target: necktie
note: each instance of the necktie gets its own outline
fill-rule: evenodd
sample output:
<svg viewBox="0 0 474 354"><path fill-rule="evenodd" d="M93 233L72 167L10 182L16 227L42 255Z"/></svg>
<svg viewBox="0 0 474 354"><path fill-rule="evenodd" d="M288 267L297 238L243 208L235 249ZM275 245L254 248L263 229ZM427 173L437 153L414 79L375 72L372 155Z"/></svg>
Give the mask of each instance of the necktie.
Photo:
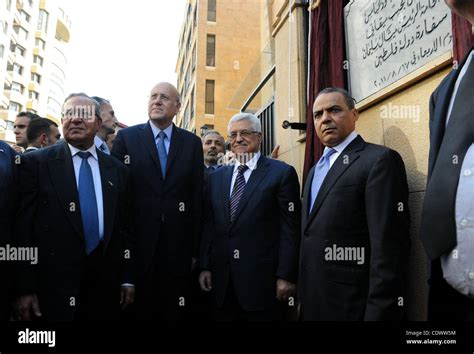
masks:
<svg viewBox="0 0 474 354"><path fill-rule="evenodd" d="M311 204L308 210L308 215L312 209L318 193L321 186L330 168L330 156L336 152L336 150L332 148L326 148L323 154L317 164L315 170L311 186Z"/></svg>
<svg viewBox="0 0 474 354"><path fill-rule="evenodd" d="M436 160L426 191L422 212L421 233L421 238L428 256L433 260L450 250L456 245L455 203L460 171L465 155L469 147L474 141L474 106L472 102L472 94L474 90L474 60L472 60L459 86L453 105L452 111Z"/></svg>
<svg viewBox="0 0 474 354"><path fill-rule="evenodd" d="M166 135L164 131L160 131L158 135L157 147L159 156L161 169L163 178L165 178L167 161L167 154L166 149L164 144L164 140L166 137Z"/></svg>
<svg viewBox="0 0 474 354"><path fill-rule="evenodd" d="M99 229L98 210L94 185L92 170L87 160L91 156L92 156L90 152L78 152L77 155L82 158L79 174L79 181L78 186L80 206L86 249L86 253L89 254L99 245Z"/></svg>
<svg viewBox="0 0 474 354"><path fill-rule="evenodd" d="M210 173L214 172L217 168L216 166L209 166L208 169L209 174Z"/></svg>
<svg viewBox="0 0 474 354"><path fill-rule="evenodd" d="M231 196L230 203L230 219L233 223L239 202L243 193L246 183L244 175L244 172L248 169L248 165L240 165L238 168L238 173L236 178Z"/></svg>
<svg viewBox="0 0 474 354"><path fill-rule="evenodd" d="M99 148L101 151L109 155L110 155L110 152L107 146L103 141Z"/></svg>

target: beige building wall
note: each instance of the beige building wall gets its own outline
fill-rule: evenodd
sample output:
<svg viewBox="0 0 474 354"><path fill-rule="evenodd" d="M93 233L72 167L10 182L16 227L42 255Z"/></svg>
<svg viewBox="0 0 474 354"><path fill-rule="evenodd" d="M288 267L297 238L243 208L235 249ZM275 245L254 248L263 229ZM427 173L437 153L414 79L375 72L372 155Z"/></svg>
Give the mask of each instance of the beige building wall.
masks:
<svg viewBox="0 0 474 354"><path fill-rule="evenodd" d="M203 126L212 126L222 134L227 137L227 124L232 115L239 113L240 106L233 104L233 97L240 84L248 74L259 54L260 44L260 0L248 0L216 1L216 22L208 21L208 0L189 0L182 32L182 40L180 40L180 52L176 68L178 76L178 89L183 100L181 110L176 120L178 125L199 135ZM205 114L205 86L206 80L215 80L214 114ZM215 56L215 66L206 66L207 34L214 34L216 39ZM195 68L193 71L193 51L196 47ZM194 89L194 110L191 104ZM192 39L188 46L188 38ZM186 79L189 75L188 84Z"/></svg>

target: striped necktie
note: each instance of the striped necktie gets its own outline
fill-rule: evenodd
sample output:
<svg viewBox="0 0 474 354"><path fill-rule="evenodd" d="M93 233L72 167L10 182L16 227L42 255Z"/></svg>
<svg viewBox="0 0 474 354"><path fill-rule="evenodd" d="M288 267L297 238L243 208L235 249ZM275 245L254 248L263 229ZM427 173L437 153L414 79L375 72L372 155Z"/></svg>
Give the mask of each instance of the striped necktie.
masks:
<svg viewBox="0 0 474 354"><path fill-rule="evenodd" d="M239 202L243 193L246 183L244 175L244 172L248 169L248 165L240 165L238 168L238 173L234 185L230 200L230 219L232 223L234 221Z"/></svg>

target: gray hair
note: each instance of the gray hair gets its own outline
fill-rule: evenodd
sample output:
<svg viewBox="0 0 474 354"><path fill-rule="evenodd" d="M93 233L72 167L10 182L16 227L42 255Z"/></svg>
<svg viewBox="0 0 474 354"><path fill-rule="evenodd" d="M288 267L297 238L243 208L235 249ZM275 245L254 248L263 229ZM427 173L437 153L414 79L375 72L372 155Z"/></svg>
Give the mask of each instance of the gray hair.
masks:
<svg viewBox="0 0 474 354"><path fill-rule="evenodd" d="M253 130L257 132L261 133L261 123L259 118L253 114L249 113L241 113L234 115L229 121L227 129L230 135L230 131L233 124L239 121L245 120L250 122Z"/></svg>
<svg viewBox="0 0 474 354"><path fill-rule="evenodd" d="M96 118L101 119L101 115L100 104L94 99L86 94L82 92L78 93L72 93L67 96L63 103L63 107L61 108L64 108L65 103L72 98L77 97L83 97L87 98L92 101L92 103L94 107L94 114ZM64 112L61 114L64 115Z"/></svg>
<svg viewBox="0 0 474 354"><path fill-rule="evenodd" d="M206 131L206 132L202 137L202 141L205 142L207 136L211 135L215 135L219 137L224 143L225 141L224 137L217 131L215 130L208 130L210 131Z"/></svg>

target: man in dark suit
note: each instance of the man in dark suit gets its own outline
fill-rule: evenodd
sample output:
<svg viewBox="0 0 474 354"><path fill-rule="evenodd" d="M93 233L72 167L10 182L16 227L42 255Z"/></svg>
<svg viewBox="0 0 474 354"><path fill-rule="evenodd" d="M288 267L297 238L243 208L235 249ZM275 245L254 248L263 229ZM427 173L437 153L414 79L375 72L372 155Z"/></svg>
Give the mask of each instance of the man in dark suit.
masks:
<svg viewBox="0 0 474 354"><path fill-rule="evenodd" d="M262 140L260 120L252 114L243 113L233 116L229 123L228 130L231 147L236 159L234 164L224 166L210 174L207 190L206 217L201 252L200 264L201 270L200 280L201 288L206 291L214 290L216 304L216 319L220 321L246 320L255 321L282 320L288 305L296 306L295 294L298 270L300 215L299 183L295 169L285 163L262 156L260 152L260 145Z"/></svg>
<svg viewBox="0 0 474 354"><path fill-rule="evenodd" d="M12 243L14 235L13 230L18 199L18 185L18 170L16 162L19 161L17 153L5 142L0 141L0 231L0 247L5 247ZM10 262L0 261L0 279L2 279L2 291L0 291L0 321L4 321L8 319L9 305L11 292L12 270Z"/></svg>
<svg viewBox="0 0 474 354"><path fill-rule="evenodd" d="M210 173L221 167L223 158L225 153L225 142L223 138L218 131L211 130L205 133L202 138L204 161L205 170L206 170Z"/></svg>
<svg viewBox="0 0 474 354"><path fill-rule="evenodd" d="M57 124L51 120L46 118L39 118L31 121L28 126L27 130L28 146L24 152L27 153L33 151L46 147L53 145L58 142L61 137Z"/></svg>
<svg viewBox="0 0 474 354"><path fill-rule="evenodd" d="M472 237L474 233L474 145L474 105L471 100L474 89L474 53L471 49L461 66L449 74L432 94L430 101L430 142L428 182L422 212L421 239L427 254L432 263L431 270L428 320L453 321L474 321L474 243ZM445 0L449 7L455 12L474 24L474 3L469 0Z"/></svg>
<svg viewBox="0 0 474 354"><path fill-rule="evenodd" d="M355 132L355 123L359 117L352 98L344 89L328 88L320 92L312 106L316 133L325 147L323 156L310 171L303 192L302 234L299 292L301 300L301 320L313 321L376 320L400 320L403 312L403 267L407 260L409 237L408 189L404 164L398 153L383 146L367 143Z"/></svg>
<svg viewBox="0 0 474 354"><path fill-rule="evenodd" d="M23 320L42 318L48 321L115 319L120 316L120 302L124 307L133 301L134 289L131 285L121 287L122 283L134 283L128 270L133 251L133 241L126 229L128 212L126 204L129 197L126 190L128 174L127 168L118 161L95 148L94 137L101 124L97 103L83 93L70 95L64 102L62 122L65 141L47 148L32 152L22 157L20 171L21 203L19 213L21 217L17 225L18 245L22 247L37 247L39 255L37 263L24 263L19 267L18 282L19 297L16 304L17 318Z"/></svg>
<svg viewBox="0 0 474 354"><path fill-rule="evenodd" d="M203 154L201 141L196 135L175 126L172 122L173 118L179 111L181 105L178 91L170 83L159 83L151 90L148 107L150 122L120 130L114 142L112 154L130 167L133 196L133 223L137 237L137 249L135 257L137 265L137 314L140 319L152 318L165 321L173 324L182 319L192 302L189 295L192 266L197 263L199 234L201 227L201 218L203 183Z"/></svg>

